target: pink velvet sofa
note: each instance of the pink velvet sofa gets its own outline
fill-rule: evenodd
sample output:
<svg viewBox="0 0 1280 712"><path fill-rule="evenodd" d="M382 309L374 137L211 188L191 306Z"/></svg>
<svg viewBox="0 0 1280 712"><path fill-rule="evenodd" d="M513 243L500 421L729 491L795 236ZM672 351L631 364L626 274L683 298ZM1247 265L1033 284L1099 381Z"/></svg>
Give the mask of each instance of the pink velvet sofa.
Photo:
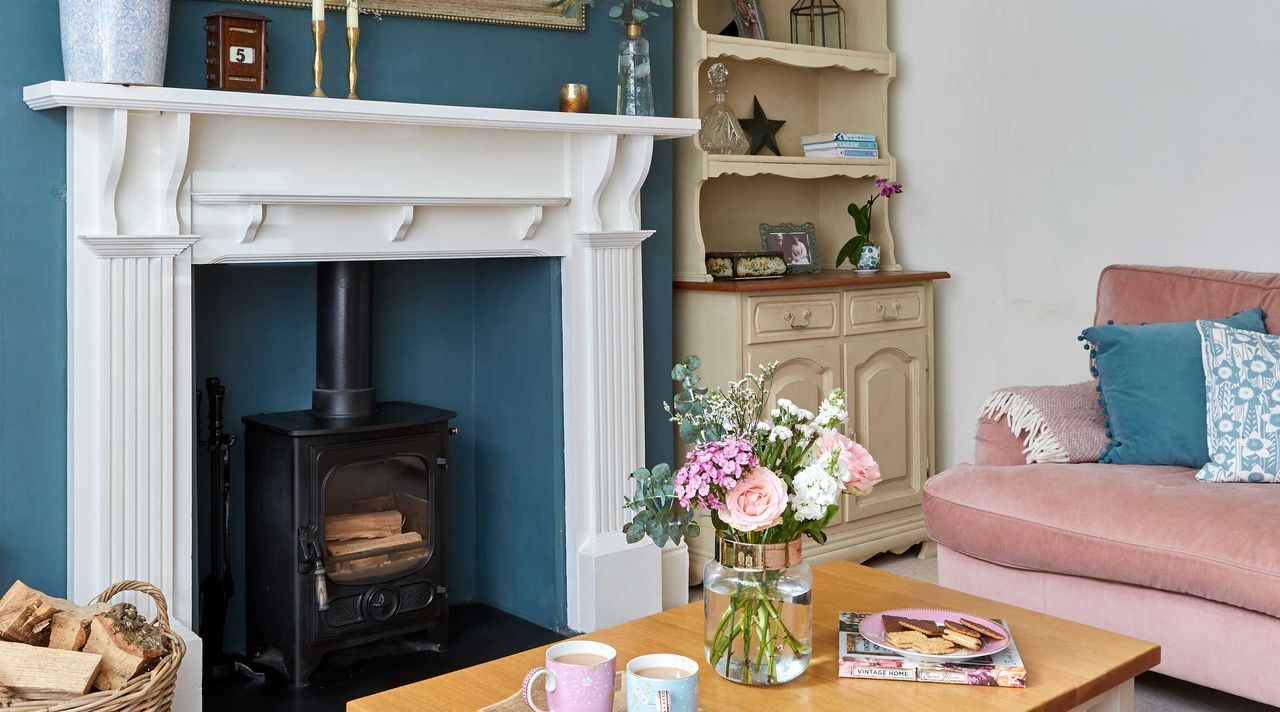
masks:
<svg viewBox="0 0 1280 712"><path fill-rule="evenodd" d="M928 480L923 503L929 536L938 543L939 580L943 585L1159 643L1162 647L1161 673L1274 705L1280 705L1280 484L1209 484L1195 481L1195 470L1173 467L1090 464L1025 464L1022 439L1003 422L984 420L979 423L974 464L959 465ZM1217 317L1260 305L1268 312L1267 331L1280 334L1280 274L1121 265L1106 268L1099 279L1095 322L1140 323ZM1074 333L1061 336L1074 344Z"/></svg>

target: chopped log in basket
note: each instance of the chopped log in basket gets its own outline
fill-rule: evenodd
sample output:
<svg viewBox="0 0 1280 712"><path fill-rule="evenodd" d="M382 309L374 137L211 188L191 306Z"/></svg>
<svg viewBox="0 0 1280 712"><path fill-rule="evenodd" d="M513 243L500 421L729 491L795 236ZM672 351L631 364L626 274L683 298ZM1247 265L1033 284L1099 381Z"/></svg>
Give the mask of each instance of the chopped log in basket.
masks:
<svg viewBox="0 0 1280 712"><path fill-rule="evenodd" d="M66 699L83 695L88 692L98 674L102 657L96 654L55 649L10 642L0 642L0 683L12 696L32 700L51 700Z"/></svg>
<svg viewBox="0 0 1280 712"><path fill-rule="evenodd" d="M19 580L15 582L5 595L0 600L0 641L8 641L43 646L49 641L51 619L56 612L72 610L77 607L68 601L50 596L27 586Z"/></svg>
<svg viewBox="0 0 1280 712"><path fill-rule="evenodd" d="M125 603L113 605L108 612L95 616L91 621L89 638L84 647L85 652L96 653L102 656L102 668L95 682L95 689L119 689L136 676L152 669L167 651L164 639L156 629L140 616L133 605Z"/></svg>
<svg viewBox="0 0 1280 712"><path fill-rule="evenodd" d="M79 651L83 649L89 637L91 623L95 616L108 612L112 606L106 603L100 603L76 608L69 611L60 611L54 614L51 620L50 633L48 647L72 651Z"/></svg>

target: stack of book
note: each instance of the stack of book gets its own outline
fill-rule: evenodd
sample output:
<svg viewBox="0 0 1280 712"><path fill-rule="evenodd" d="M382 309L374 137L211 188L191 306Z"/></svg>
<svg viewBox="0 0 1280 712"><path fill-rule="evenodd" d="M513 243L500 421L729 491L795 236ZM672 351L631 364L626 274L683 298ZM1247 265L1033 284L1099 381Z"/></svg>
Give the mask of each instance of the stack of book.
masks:
<svg viewBox="0 0 1280 712"><path fill-rule="evenodd" d="M874 644L858 633L859 623L869 614L844 612L840 614L838 676L843 677L885 679L922 682L1026 688L1026 669L1013 640L1003 651L987 656L952 662L933 662L910 659ZM994 619L1007 629L1008 625L1004 620Z"/></svg>
<svg viewBox="0 0 1280 712"><path fill-rule="evenodd" d="M879 158L878 145L875 135L854 133L836 132L802 136L801 140L806 157L841 158Z"/></svg>

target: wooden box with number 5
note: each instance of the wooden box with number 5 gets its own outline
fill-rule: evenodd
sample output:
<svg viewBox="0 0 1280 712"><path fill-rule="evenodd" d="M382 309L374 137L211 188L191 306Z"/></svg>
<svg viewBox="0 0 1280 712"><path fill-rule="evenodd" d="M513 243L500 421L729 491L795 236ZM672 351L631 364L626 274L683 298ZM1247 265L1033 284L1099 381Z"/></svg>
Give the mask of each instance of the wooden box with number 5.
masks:
<svg viewBox="0 0 1280 712"><path fill-rule="evenodd" d="M266 26L270 19L257 13L240 10L224 10L206 16L206 72L207 88L253 91L265 91L267 62Z"/></svg>

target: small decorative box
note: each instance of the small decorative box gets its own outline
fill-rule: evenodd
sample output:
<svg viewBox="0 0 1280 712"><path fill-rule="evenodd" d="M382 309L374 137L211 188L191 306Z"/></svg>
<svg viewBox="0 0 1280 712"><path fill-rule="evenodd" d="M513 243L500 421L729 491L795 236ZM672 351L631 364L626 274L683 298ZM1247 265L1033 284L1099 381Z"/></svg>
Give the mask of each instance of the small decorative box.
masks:
<svg viewBox="0 0 1280 712"><path fill-rule="evenodd" d="M734 251L732 252L708 252L705 256L705 263L707 271L713 278L730 280L776 278L787 274L787 267L782 251Z"/></svg>

